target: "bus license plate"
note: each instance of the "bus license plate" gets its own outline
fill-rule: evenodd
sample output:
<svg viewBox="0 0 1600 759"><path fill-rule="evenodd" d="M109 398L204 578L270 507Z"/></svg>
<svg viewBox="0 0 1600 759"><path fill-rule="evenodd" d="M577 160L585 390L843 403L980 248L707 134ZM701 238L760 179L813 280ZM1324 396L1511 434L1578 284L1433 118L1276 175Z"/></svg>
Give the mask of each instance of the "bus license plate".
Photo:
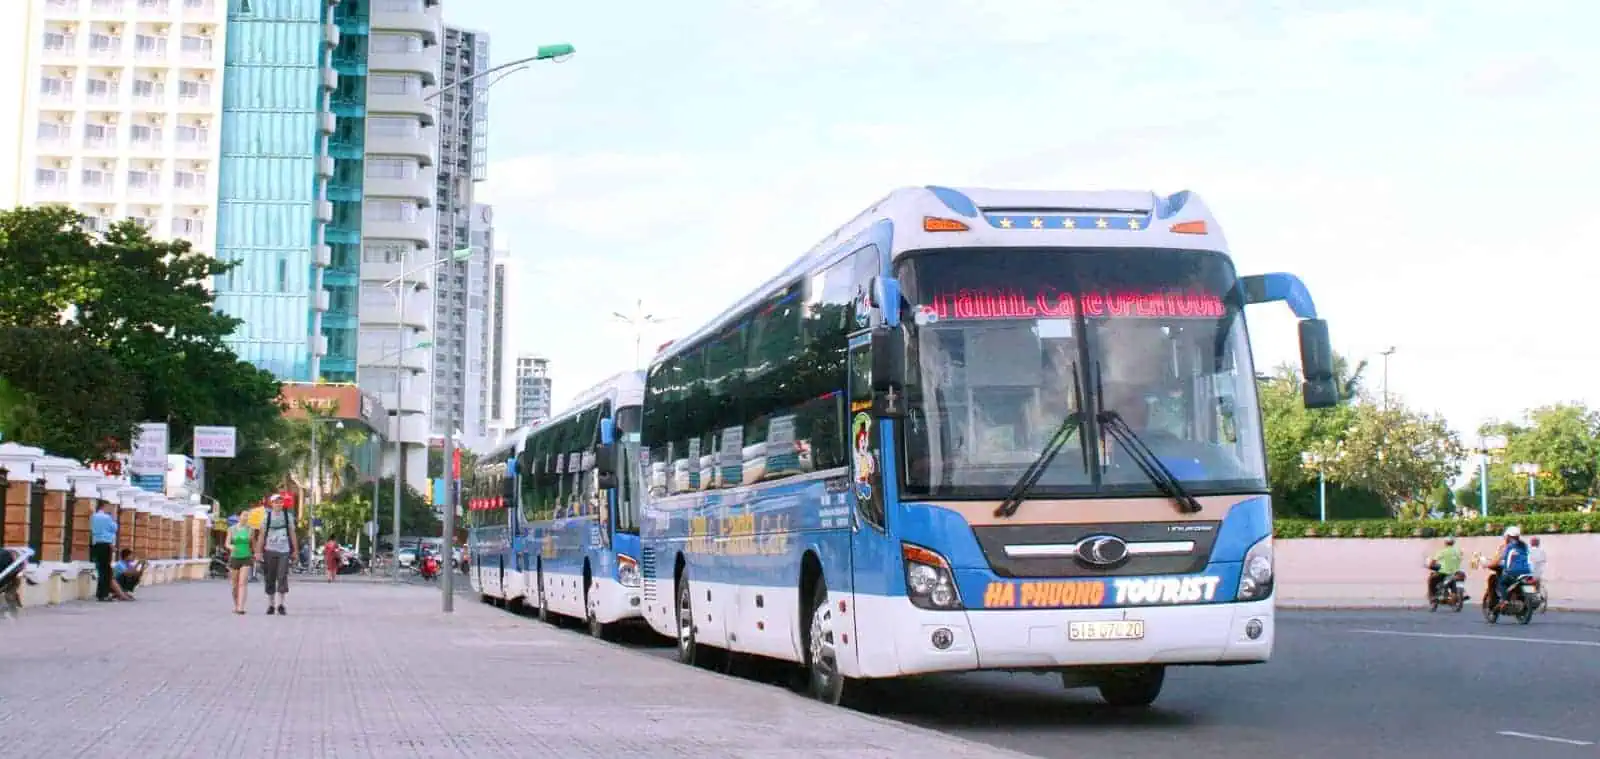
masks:
<svg viewBox="0 0 1600 759"><path fill-rule="evenodd" d="M1145 631L1143 620L1118 620L1116 621L1081 622L1069 622L1069 640L1078 641L1113 640L1134 640L1143 639Z"/></svg>

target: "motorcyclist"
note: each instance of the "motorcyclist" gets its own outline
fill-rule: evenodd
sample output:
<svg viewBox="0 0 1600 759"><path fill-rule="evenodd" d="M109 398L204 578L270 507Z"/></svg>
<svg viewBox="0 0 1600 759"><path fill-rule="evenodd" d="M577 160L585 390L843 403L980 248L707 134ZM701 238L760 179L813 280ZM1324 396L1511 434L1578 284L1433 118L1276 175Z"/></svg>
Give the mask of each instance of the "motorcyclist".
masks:
<svg viewBox="0 0 1600 759"><path fill-rule="evenodd" d="M1428 580L1428 594L1427 599L1431 601L1437 593L1440 583L1453 576L1460 570L1463 560L1463 556L1460 548L1456 546L1454 537L1446 537L1444 541L1444 547L1434 554L1429 563L1431 569Z"/></svg>
<svg viewBox="0 0 1600 759"><path fill-rule="evenodd" d="M1529 546L1522 540L1520 527L1514 525L1507 528L1504 535L1505 539L1498 557L1490 566L1494 571L1492 589L1495 593L1494 600L1496 604L1504 604L1511 587L1521 577L1530 573Z"/></svg>

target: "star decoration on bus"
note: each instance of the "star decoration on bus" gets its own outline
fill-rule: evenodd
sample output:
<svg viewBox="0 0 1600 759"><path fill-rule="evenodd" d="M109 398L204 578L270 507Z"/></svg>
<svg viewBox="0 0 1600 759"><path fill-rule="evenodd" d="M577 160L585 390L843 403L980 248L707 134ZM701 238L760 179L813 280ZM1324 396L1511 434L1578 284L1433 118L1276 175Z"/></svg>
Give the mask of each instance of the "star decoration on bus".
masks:
<svg viewBox="0 0 1600 759"><path fill-rule="evenodd" d="M1013 223L1009 217L1002 217L999 222L1000 226L1008 229L1012 227Z"/></svg>
<svg viewBox="0 0 1600 759"><path fill-rule="evenodd" d="M1098 229L1104 229L1108 227L1108 221L1103 217L1096 220L1095 224Z"/></svg>
<svg viewBox="0 0 1600 759"><path fill-rule="evenodd" d="M1139 230L1141 227L1140 221L1136 218L1129 218L1128 221L1128 228L1131 230Z"/></svg>
<svg viewBox="0 0 1600 759"><path fill-rule="evenodd" d="M1076 229L1076 221L1071 217L1064 217L1062 220L1062 228L1067 229Z"/></svg>

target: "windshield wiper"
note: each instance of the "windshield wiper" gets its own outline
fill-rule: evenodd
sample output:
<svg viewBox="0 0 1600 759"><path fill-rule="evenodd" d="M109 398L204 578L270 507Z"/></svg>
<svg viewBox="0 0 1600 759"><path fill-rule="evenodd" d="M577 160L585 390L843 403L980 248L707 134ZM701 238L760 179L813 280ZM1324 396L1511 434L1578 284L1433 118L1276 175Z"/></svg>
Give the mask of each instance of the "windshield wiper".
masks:
<svg viewBox="0 0 1600 759"><path fill-rule="evenodd" d="M1202 510L1202 505L1184 489L1178 478L1161 462L1159 458L1132 429L1116 410L1102 410L1096 418L1103 427L1130 455L1138 467L1161 492L1176 502L1180 513L1196 513Z"/></svg>
<svg viewBox="0 0 1600 759"><path fill-rule="evenodd" d="M994 513L995 517L1010 517L1019 509L1023 500L1041 478L1061 449L1082 425L1084 414L1080 411L1074 411L1067 414L1036 458L1012 487ZM1077 365L1074 361L1072 374L1074 394L1078 408L1082 409L1082 396L1078 378ZM1088 465L1086 447L1084 453L1086 470Z"/></svg>

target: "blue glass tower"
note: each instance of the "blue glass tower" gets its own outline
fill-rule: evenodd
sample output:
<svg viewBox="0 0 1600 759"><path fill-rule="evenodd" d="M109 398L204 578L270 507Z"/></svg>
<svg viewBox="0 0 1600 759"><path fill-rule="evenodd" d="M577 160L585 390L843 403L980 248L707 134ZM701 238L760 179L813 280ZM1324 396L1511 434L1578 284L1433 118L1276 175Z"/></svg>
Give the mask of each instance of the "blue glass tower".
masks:
<svg viewBox="0 0 1600 759"><path fill-rule="evenodd" d="M216 308L244 321L228 342L240 356L285 380L314 381L314 349L321 351L313 328L318 310L325 306L318 285L324 218L328 215L323 180L333 167L324 157L325 93L331 83L323 66L329 41L324 23L325 0L229 0L219 173L217 257L241 264L215 280Z"/></svg>
<svg viewBox="0 0 1600 759"><path fill-rule="evenodd" d="M328 144L328 154L333 158L333 174L328 187L328 198L332 203L333 218L324 233L331 252L330 266L323 272L323 288L328 294L329 308L323 316L320 333L327 339L328 351L322 362L322 374L328 381L355 382L359 324L358 319L360 277L368 47L370 20L368 0L346 0L328 8L331 20L341 32L338 45L332 50L330 61L340 80L330 103L337 122Z"/></svg>

